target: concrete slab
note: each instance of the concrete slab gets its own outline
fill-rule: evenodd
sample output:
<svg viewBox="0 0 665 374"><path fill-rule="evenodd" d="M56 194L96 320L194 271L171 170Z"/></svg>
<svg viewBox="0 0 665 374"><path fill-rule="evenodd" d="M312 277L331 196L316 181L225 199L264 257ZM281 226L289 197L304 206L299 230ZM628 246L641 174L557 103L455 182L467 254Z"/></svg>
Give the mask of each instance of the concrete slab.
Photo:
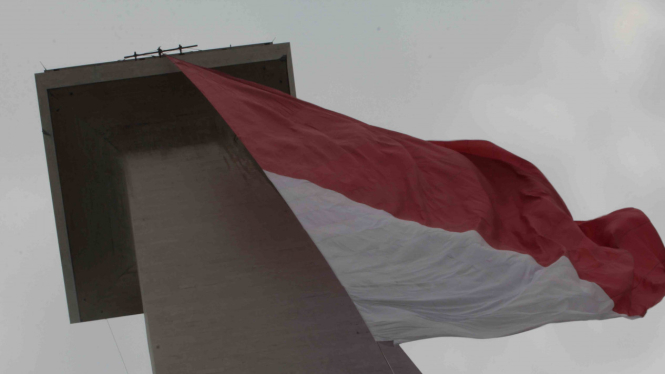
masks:
<svg viewBox="0 0 665 374"><path fill-rule="evenodd" d="M65 285L71 323L141 313L140 294L136 272L121 161L122 152L137 147L147 147L160 131L188 132L187 121L207 101L166 58L147 58L143 60L114 62L51 70L36 75L40 111ZM295 94L289 44L285 43L228 48L185 54L179 58L205 66L219 69L233 75ZM164 121L179 122L178 127L160 126ZM135 145L127 144L127 138L139 142ZM174 91L181 91L174 97L168 95ZM143 133L143 138L128 134Z"/></svg>

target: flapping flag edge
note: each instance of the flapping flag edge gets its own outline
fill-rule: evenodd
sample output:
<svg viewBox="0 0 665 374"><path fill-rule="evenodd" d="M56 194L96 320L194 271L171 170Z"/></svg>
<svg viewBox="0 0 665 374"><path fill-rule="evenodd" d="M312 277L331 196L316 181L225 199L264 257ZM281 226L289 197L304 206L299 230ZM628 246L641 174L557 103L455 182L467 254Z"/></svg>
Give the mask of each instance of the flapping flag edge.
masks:
<svg viewBox="0 0 665 374"><path fill-rule="evenodd" d="M472 141L448 142L426 142L401 134L367 125L348 117L312 105L275 90L171 58L208 99L242 141L271 180L282 177L308 183L400 221L443 232L460 234L475 232L493 251L525 256L544 270L566 260L581 282L587 282L578 289L598 287L612 304L607 312L608 303L601 297L590 297L604 306L582 319L645 315L647 309L661 300L665 292L663 270L665 251L656 231L643 214L636 210L623 210L590 222L574 222L564 203L542 174L531 164L488 142ZM399 333L392 332L384 336L376 330L377 323L370 322L380 314L363 311L362 301L370 297L354 296L354 286L330 257L330 250L321 247L310 226L309 233L355 301L377 340L400 340ZM459 201L445 201L432 204L427 198L446 200L445 188L452 189ZM469 331L455 332L451 328L436 335L475 336ZM427 178L447 171L444 182L438 184ZM496 183L507 175L514 177L515 183ZM620 240L611 240L618 230L625 234ZM298 218L307 230L308 225L297 212ZM403 178L396 187L388 182ZM447 204L451 208L448 212L440 209ZM271 126L266 126L265 118L271 118ZM346 175L354 172L359 175L355 178ZM414 328L403 325L396 330ZM510 335L506 330L496 336Z"/></svg>

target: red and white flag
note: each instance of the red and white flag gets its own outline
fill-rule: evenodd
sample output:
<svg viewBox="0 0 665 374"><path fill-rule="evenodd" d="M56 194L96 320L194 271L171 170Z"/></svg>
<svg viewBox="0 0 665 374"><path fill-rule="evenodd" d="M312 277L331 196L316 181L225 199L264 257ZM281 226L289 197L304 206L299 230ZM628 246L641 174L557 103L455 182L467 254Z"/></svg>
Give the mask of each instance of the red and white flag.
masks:
<svg viewBox="0 0 665 374"><path fill-rule="evenodd" d="M171 58L205 96L241 140L295 214L342 283L377 341L403 342L445 336L488 338L510 335L555 322L642 316L665 296L665 248L653 225L640 210L626 208L588 222L575 221L557 192L538 169L530 163L487 141L427 141L369 125L295 98L270 88Z"/></svg>

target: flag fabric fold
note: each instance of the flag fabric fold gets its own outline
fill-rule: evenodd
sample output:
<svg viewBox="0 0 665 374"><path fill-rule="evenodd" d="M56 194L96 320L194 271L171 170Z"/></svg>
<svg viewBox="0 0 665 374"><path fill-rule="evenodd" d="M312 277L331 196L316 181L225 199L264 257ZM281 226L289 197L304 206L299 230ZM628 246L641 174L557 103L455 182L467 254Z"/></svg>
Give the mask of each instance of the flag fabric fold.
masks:
<svg viewBox="0 0 665 374"><path fill-rule="evenodd" d="M426 141L370 125L294 98L282 92L169 57L205 96L239 138L280 193L339 278L377 341L403 342L441 336L488 338L510 335L555 322L642 316L665 296L665 248L653 225L639 209L624 209L590 221L576 222L554 188L534 165L487 141Z"/></svg>

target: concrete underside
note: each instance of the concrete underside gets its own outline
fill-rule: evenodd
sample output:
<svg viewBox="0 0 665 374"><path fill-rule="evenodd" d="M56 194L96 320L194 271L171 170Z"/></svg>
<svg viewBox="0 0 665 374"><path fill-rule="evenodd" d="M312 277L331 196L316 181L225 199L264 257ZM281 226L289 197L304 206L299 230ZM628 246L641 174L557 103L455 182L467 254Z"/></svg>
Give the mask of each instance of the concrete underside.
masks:
<svg viewBox="0 0 665 374"><path fill-rule="evenodd" d="M123 161L130 155L154 150L164 153L180 147L215 141L220 127L213 124L223 121L198 91L181 72L147 77L75 86L49 90L49 99L61 184L80 320L85 321L143 313L138 278ZM256 81L288 93L289 89L286 60L273 61L224 67L220 70L245 79Z"/></svg>
<svg viewBox="0 0 665 374"><path fill-rule="evenodd" d="M48 100L53 134L46 134L47 154L52 135L57 155L57 167L79 315L81 322L144 312L154 373L391 373L419 373L401 348L376 344L352 302L326 262L277 191L220 116L194 86L180 72L145 77L49 89ZM291 93L288 64L284 58L223 67L219 70Z"/></svg>

